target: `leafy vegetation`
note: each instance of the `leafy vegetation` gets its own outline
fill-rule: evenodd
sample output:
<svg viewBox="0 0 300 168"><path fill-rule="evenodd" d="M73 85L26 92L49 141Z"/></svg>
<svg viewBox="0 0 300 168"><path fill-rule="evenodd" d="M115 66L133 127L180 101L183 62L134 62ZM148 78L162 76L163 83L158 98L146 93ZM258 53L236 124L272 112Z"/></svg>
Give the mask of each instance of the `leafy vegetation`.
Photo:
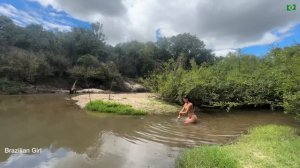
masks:
<svg viewBox="0 0 300 168"><path fill-rule="evenodd" d="M0 78L0 93L5 94L17 94L21 92L21 89L24 85L25 84L13 81L10 81L4 78Z"/></svg>
<svg viewBox="0 0 300 168"><path fill-rule="evenodd" d="M222 146L202 146L192 149L187 149L180 158L177 159L176 167L185 168L195 167L200 168L209 168L213 167L224 168L253 167L259 168L272 167L284 167L295 168L300 166L300 158L298 157L300 154L300 137L296 134L295 129L287 126L268 125L266 126L260 126L250 130L249 134L241 136L235 144Z"/></svg>
<svg viewBox="0 0 300 168"><path fill-rule="evenodd" d="M93 101L89 102L86 106L86 109L93 111L101 112L106 113L114 113L122 115L145 115L146 113L146 112L132 108L130 105L121 104L112 102L106 102L98 100L97 101Z"/></svg>
<svg viewBox="0 0 300 168"><path fill-rule="evenodd" d="M300 45L288 47L282 49L278 48L273 49L266 57L259 58L255 56L248 55L230 54L225 58L219 60L212 64L203 64L200 66L193 60L190 61L191 69L185 69L179 64L174 59L165 64L162 72L152 74L149 78L145 80L145 84L154 91L160 93L163 98L172 101L179 101L183 95L187 95L191 96L195 104L216 106L221 107L226 107L228 111L233 106L263 106L268 105L271 109L279 108L283 108L286 112L295 114L299 116L300 66Z"/></svg>
<svg viewBox="0 0 300 168"><path fill-rule="evenodd" d="M200 63L214 60L214 56L210 50L205 49L204 43L195 36L186 33L168 38L163 38L157 43L150 42L144 43L133 41L122 43L112 46L106 44L103 29L103 25L99 23L92 24L90 28L84 28L74 27L70 32L49 31L45 30L41 25L29 25L25 27L21 27L14 24L12 20L4 16L0 16L0 78L5 78L9 80L35 85L48 83L50 80L67 81L65 85L70 86L77 80L77 85L81 87L90 87L111 88L117 90L122 90L123 86L123 78L137 78L146 76L155 69L159 69L166 60L172 58L176 60L181 53L188 53L185 58L185 66L189 67L189 59L194 58Z"/></svg>

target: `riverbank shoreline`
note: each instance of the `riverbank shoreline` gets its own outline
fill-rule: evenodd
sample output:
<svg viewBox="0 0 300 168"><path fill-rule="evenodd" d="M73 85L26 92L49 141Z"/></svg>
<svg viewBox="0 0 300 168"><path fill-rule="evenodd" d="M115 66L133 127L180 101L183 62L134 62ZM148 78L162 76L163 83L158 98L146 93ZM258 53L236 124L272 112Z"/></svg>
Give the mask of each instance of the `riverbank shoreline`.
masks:
<svg viewBox="0 0 300 168"><path fill-rule="evenodd" d="M57 93L69 93L74 83L70 83L70 81L62 80L63 79L57 80L51 80L47 83L43 83L31 84L23 82L16 81L12 81L4 78L0 78L0 95L14 95L19 94L17 95L26 94L34 94ZM111 89L112 86L103 85L91 86L90 88L85 87L85 85L78 83L77 84L75 88L77 93L108 93L109 88L110 89L115 91L124 92L148 92L149 90L145 88L142 84L137 81L133 79L126 78L122 78L122 79L121 83Z"/></svg>
<svg viewBox="0 0 300 168"><path fill-rule="evenodd" d="M147 93L112 93L109 97L109 94L107 93L85 94L75 95L77 96L72 97L72 100L75 100L77 105L81 108L84 108L88 102L89 103L91 98L91 101L97 100L108 101L123 104L132 106L134 109L146 111L148 115L149 114L158 114L175 113L179 111L181 107L179 105L173 104L168 103L161 100L159 98L155 93L149 93L145 92Z"/></svg>
<svg viewBox="0 0 300 168"><path fill-rule="evenodd" d="M186 149L183 153L181 157L177 158L176 165L177 168L199 167L199 168L218 167L230 168L251 167L261 168L268 167L286 167L295 168L300 165L300 160L298 156L300 155L300 138L296 131L297 129L289 126L275 125L267 125L263 126L259 126L249 129L248 133L240 136L234 143L226 145L206 145L197 147L190 149Z"/></svg>

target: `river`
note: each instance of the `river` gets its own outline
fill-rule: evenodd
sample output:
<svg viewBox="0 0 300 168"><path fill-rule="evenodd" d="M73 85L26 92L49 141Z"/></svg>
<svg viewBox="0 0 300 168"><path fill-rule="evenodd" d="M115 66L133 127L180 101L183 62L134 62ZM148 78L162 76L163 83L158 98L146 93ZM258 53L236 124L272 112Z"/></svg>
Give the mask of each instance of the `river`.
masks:
<svg viewBox="0 0 300 168"><path fill-rule="evenodd" d="M275 112L263 110L248 110L229 112L229 113L218 110L212 111L201 111L198 115L200 122L195 125L185 126L176 120L176 114L172 115L124 116L120 116L108 114L98 115L91 115L91 113L79 108L70 98L70 95L56 94L41 94L39 95L26 95L0 96L0 168L97 168L101 167L106 168L150 168L154 167L161 168L174 167L176 157L179 156L183 149L205 144L224 144L233 142L241 133L245 133L252 126L268 124L281 124L299 127L299 123L294 120L292 116L286 115L279 112ZM30 153L20 153L6 152L5 149L21 149L29 149Z"/></svg>

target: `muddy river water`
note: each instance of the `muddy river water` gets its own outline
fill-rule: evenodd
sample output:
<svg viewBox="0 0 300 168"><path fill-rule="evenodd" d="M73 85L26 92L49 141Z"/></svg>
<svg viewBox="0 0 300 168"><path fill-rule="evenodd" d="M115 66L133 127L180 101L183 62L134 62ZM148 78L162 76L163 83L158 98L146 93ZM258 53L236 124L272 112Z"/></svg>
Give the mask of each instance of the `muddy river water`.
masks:
<svg viewBox="0 0 300 168"><path fill-rule="evenodd" d="M93 115L81 109L71 100L69 95L41 94L36 95L0 96L0 168L97 168L101 167L106 168L150 168L155 167L160 168L174 167L176 157L180 155L183 149L205 144L225 144L234 141L241 133L245 133L252 126L268 124L277 124L290 125L295 127L299 127L299 122L297 122L290 116L277 112L261 110L247 110L231 112L213 111L207 111L203 110L197 114L200 119L199 123L195 125L185 126L176 120L176 114L139 116L121 116L104 114L102 115Z"/></svg>

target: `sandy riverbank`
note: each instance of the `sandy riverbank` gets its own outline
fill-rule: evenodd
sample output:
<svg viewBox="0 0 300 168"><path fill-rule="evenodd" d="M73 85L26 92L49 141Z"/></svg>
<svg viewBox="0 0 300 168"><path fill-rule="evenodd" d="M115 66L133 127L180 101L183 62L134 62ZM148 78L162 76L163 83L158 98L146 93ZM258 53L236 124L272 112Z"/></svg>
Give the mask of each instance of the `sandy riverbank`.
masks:
<svg viewBox="0 0 300 168"><path fill-rule="evenodd" d="M155 114L172 113L177 112L179 111L181 107L177 105L172 104L159 100L155 94L151 93L125 93L111 94L111 100L108 100L109 96L109 95L105 93L102 93L98 94L91 94L91 101L96 100L111 101L119 103L131 105L133 108L142 110L147 112L150 114ZM82 108L86 107L85 106L89 101L89 95L87 94L81 94L83 95L78 95L73 97L72 99L77 101L76 104L80 106Z"/></svg>

